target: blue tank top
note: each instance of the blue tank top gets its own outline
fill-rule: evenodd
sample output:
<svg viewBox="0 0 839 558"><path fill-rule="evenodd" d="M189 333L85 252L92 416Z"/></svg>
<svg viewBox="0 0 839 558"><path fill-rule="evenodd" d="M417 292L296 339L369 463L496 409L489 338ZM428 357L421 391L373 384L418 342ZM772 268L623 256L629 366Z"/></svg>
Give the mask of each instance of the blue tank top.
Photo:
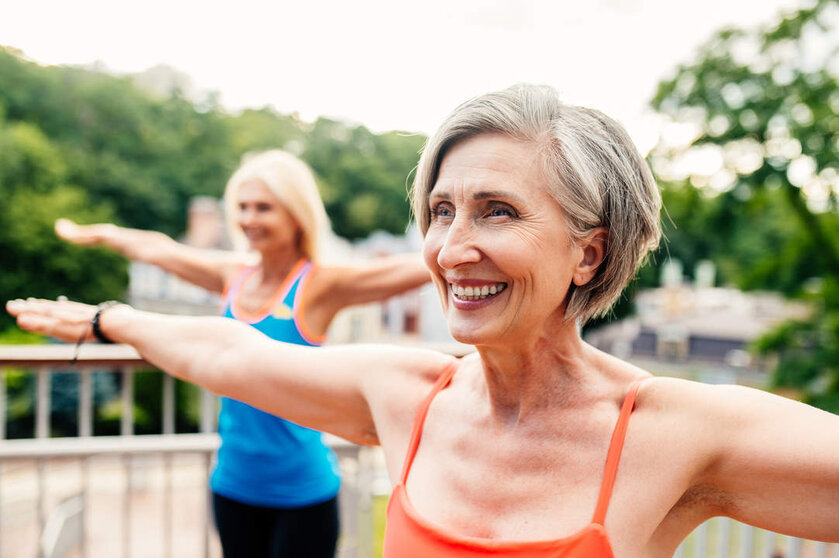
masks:
<svg viewBox="0 0 839 558"><path fill-rule="evenodd" d="M340 472L336 456L323 441L321 433L285 420L233 399L222 397L219 419L221 443L210 482L210 489L219 495L254 506L293 508L321 503L336 496L340 486ZM248 323L274 340L316 347L321 341L306 334L300 317L302 303L300 293L312 267L309 262L300 259L268 305L256 313L248 313L238 306L239 293L258 268L249 266L235 276L226 289L222 299L221 316Z"/></svg>

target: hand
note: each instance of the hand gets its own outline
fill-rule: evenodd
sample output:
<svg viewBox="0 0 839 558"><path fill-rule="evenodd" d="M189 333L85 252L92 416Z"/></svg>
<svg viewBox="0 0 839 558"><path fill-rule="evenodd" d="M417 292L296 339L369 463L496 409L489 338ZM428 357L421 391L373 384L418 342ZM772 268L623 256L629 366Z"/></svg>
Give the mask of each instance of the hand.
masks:
<svg viewBox="0 0 839 558"><path fill-rule="evenodd" d="M95 245L103 242L116 226L108 224L79 225L68 219L62 218L55 221L54 227L56 235L63 240L79 245Z"/></svg>
<svg viewBox="0 0 839 558"><path fill-rule="evenodd" d="M6 303L6 310L17 319L18 326L25 330L50 336L69 342L89 341L94 339L91 325L91 321L97 310L96 306L74 302L64 301L52 301L30 298L26 300L11 300Z"/></svg>

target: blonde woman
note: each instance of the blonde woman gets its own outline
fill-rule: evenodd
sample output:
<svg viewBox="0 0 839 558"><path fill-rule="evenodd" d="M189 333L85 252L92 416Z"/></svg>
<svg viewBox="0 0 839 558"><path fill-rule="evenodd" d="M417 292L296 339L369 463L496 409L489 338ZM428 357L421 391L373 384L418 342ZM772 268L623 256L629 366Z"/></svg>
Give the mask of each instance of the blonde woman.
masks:
<svg viewBox="0 0 839 558"><path fill-rule="evenodd" d="M225 253L200 250L178 243L161 233L123 228L108 224L81 226L64 219L56 223L57 234L71 243L106 246L132 259L154 264L208 290L223 293L221 315L249 325L272 339L311 347L320 345L335 314L346 306L384 299L427 282L431 276L418 256L394 257L365 266L337 267L318 265L321 237L327 229L327 217L312 174L304 163L287 152L275 150L249 156L228 181L224 198L229 229L238 251ZM237 400L224 397L218 422L221 444L210 482L217 526L226 557L333 557L338 533L337 496L341 479L335 455L323 442L320 433L282 419ZM241 380L259 390L263 380L257 370ZM319 371L311 368L304 375L319 375Z"/></svg>
<svg viewBox="0 0 839 558"><path fill-rule="evenodd" d="M266 341L233 321L166 317L117 306L100 313L102 333L136 347L141 354L170 373L302 423L361 443L382 445L394 489L387 512L384 554L387 558L661 558L671 556L688 533L711 516L721 515L794 536L839 542L839 417L753 389L658 377L585 344L577 324L609 309L648 251L658 243L660 198L650 171L623 129L601 112L562 103L550 87L517 86L465 102L448 117L423 150L414 189L414 211L425 238L423 251L453 338L476 346L477 352L460 360L432 351L366 346L314 349ZM73 341L89 329L98 309L87 305L32 300L7 304L22 327ZM255 374L261 379L258 386L245 381Z"/></svg>

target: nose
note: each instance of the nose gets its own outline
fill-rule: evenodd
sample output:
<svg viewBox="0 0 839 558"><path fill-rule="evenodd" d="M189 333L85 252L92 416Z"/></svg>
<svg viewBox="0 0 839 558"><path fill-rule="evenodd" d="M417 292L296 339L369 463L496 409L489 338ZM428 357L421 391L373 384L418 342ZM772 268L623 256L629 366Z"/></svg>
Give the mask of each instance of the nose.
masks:
<svg viewBox="0 0 839 558"><path fill-rule="evenodd" d="M251 209L247 208L241 208L237 214L237 219L240 226L246 226L252 223L254 217L254 213Z"/></svg>
<svg viewBox="0 0 839 558"><path fill-rule="evenodd" d="M443 269L453 269L463 264L476 263L481 260L482 253L477 244L478 236L470 218L457 216L447 230L443 238L443 242L437 255L437 263Z"/></svg>

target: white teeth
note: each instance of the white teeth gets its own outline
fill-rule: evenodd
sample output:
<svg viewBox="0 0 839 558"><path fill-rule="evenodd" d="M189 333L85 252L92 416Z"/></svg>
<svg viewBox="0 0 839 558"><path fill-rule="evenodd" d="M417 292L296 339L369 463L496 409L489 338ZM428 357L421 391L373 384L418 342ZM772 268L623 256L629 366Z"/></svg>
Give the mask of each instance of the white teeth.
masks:
<svg viewBox="0 0 839 558"><path fill-rule="evenodd" d="M452 284L450 285L452 292L458 299L470 301L471 300L480 300L501 292L506 288L506 283L498 283L490 286L474 287L464 287Z"/></svg>

